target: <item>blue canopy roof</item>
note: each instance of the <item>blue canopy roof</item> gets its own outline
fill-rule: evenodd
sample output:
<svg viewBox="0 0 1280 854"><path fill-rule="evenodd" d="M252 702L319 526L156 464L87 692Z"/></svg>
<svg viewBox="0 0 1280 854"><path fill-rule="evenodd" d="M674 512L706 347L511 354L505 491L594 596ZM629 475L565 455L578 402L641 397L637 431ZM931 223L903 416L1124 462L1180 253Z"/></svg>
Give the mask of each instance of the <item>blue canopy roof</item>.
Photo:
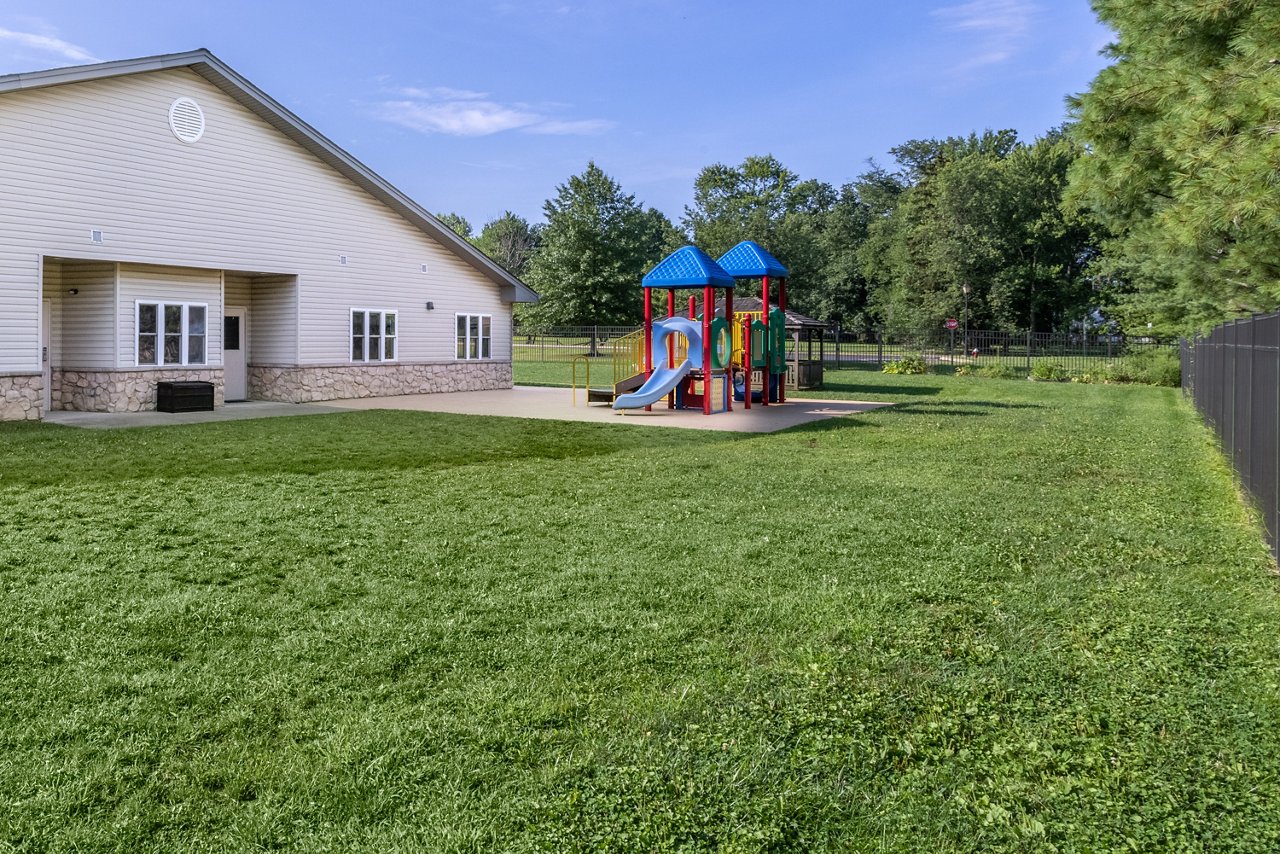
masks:
<svg viewBox="0 0 1280 854"><path fill-rule="evenodd" d="M642 280L643 288L681 288L706 287L733 288L737 282L717 262L699 248L690 245L677 250L655 266Z"/></svg>
<svg viewBox="0 0 1280 854"><path fill-rule="evenodd" d="M788 269L769 253L753 241L747 240L739 243L722 256L718 263L728 273L736 278L751 278L767 276L774 277L788 277Z"/></svg>

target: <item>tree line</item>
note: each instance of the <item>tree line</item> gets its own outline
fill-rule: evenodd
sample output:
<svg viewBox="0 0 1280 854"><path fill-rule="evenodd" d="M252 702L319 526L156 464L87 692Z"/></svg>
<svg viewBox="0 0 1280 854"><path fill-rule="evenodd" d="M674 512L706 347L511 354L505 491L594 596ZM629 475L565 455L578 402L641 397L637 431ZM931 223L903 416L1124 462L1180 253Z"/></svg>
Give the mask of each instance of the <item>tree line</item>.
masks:
<svg viewBox="0 0 1280 854"><path fill-rule="evenodd" d="M539 304L520 308L520 321L532 325L632 324L641 318L640 278L663 256L689 241L717 257L742 239L757 240L791 269L788 294L796 310L855 332L936 328L948 317L966 317L971 327L1005 330L1187 333L1235 316L1280 307L1280 55L1280 4L1199 2L1195 0L1095 0L1095 11L1119 36L1108 52L1114 61L1082 95L1069 99L1071 121L1035 140L1022 141L1014 130L989 130L939 139L911 139L892 149L892 165L870 164L856 179L840 186L801 177L768 154L702 168L679 223L638 201L594 163L568 179L544 205L545 223L533 224L509 212L472 234L471 224L451 213L440 218L541 295Z"/></svg>

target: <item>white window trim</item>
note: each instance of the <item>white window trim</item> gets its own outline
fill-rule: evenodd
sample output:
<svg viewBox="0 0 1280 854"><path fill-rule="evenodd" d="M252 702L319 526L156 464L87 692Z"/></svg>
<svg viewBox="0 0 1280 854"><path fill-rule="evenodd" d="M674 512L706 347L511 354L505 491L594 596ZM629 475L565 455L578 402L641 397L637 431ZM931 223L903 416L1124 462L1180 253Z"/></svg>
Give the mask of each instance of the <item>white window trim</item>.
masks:
<svg viewBox="0 0 1280 854"><path fill-rule="evenodd" d="M493 315L488 313L456 312L454 324L455 343L454 350L454 356L456 361L493 361ZM488 319L489 327L489 356L478 355L472 358L469 354L471 351L470 322L472 318L480 318L482 322L481 328L483 331L483 321ZM457 356L458 337L457 332L457 320L463 317L467 318L466 345L463 356ZM484 340L482 335L480 340Z"/></svg>
<svg viewBox="0 0 1280 854"><path fill-rule="evenodd" d="M150 367L161 368L172 367L209 366L211 318L208 303L136 299L134 319L134 358L136 367ZM163 361L164 345L164 322L165 308L179 305L182 309L180 339L180 361L175 363L167 363ZM155 305L157 310L157 325L155 351L157 360L153 363L141 363L139 341L141 336L140 309L142 305ZM189 310L194 307L203 308L205 316L204 349L204 359L199 362L189 362Z"/></svg>
<svg viewBox="0 0 1280 854"><path fill-rule="evenodd" d="M366 364L399 361L399 332L398 309L391 308L361 307L355 306L348 309L348 324L347 351L349 360L354 364ZM379 313L381 318L381 328L379 332L379 338L382 343L379 349L380 359L368 359L368 318L370 313ZM364 316L362 359L356 359L351 351L355 334L354 319L355 312L362 312ZM394 342L395 356L386 358L386 319L388 315L395 317L395 334L389 336Z"/></svg>

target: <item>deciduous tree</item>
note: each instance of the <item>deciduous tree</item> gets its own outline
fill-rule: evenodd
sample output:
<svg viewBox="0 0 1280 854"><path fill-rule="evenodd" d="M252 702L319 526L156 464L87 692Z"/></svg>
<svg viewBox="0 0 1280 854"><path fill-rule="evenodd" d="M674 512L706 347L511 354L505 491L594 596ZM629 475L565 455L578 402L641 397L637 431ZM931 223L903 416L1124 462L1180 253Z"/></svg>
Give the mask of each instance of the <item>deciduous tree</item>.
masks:
<svg viewBox="0 0 1280 854"><path fill-rule="evenodd" d="M557 195L544 204L546 224L541 234L541 245L529 263L525 278L542 299L526 313L526 321L546 325L626 324L638 322L642 312L641 277L661 256L671 241L673 229L666 217L654 209L646 209L592 161L582 174L570 177L566 183L557 187Z"/></svg>
<svg viewBox="0 0 1280 854"><path fill-rule="evenodd" d="M435 215L437 219L447 226L460 236L469 241L472 239L472 227L469 221L461 215L454 212L442 212Z"/></svg>
<svg viewBox="0 0 1280 854"><path fill-rule="evenodd" d="M542 226L532 226L523 218L507 210L501 217L485 224L479 235L473 241L474 245L505 270L515 276L523 277L530 261L538 248Z"/></svg>

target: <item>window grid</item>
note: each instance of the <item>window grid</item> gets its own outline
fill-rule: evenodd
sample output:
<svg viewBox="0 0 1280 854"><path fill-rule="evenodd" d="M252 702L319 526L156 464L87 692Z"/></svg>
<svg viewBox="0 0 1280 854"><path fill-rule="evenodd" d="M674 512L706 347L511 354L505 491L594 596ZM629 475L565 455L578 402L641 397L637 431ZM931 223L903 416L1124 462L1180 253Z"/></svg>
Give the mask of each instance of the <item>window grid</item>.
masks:
<svg viewBox="0 0 1280 854"><path fill-rule="evenodd" d="M208 309L206 304L151 302L137 301L135 305L135 321L136 337L135 364L139 366L170 366L203 365L207 363L207 327Z"/></svg>
<svg viewBox="0 0 1280 854"><path fill-rule="evenodd" d="M351 361L356 362L380 362L391 361L396 358L397 344L397 312L393 310L369 309L353 309L351 311Z"/></svg>
<svg viewBox="0 0 1280 854"><path fill-rule="evenodd" d="M492 359L492 343L491 338L492 316L480 314L456 314L456 358L463 360Z"/></svg>

